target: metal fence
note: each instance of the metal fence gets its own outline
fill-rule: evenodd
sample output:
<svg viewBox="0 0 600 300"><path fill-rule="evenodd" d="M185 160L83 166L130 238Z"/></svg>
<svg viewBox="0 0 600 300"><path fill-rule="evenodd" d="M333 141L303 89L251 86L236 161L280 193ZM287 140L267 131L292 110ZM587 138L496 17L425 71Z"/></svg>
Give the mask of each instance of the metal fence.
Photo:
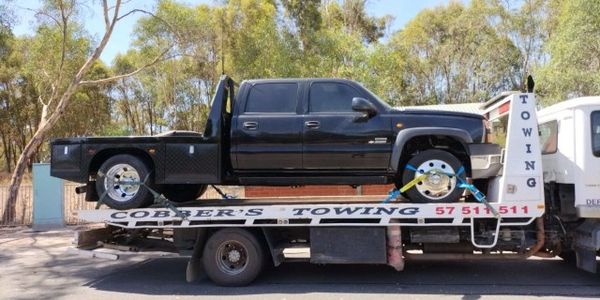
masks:
<svg viewBox="0 0 600 300"><path fill-rule="evenodd" d="M75 187L81 184L69 182L65 182L63 186L63 196L65 223L71 225L81 224L85 223L77 219L75 212L79 210L95 209L96 202L89 202L85 201L85 194L79 194L75 193ZM33 188L31 184L25 184L20 187L16 208L17 207L16 225L31 225L32 221L33 201ZM0 185L0 217L2 214L9 194L8 185ZM234 195L238 197L244 197L244 187L221 187L226 193ZM221 197L215 189L210 186L200 199L217 199ZM106 209L106 206L101 207Z"/></svg>
<svg viewBox="0 0 600 300"><path fill-rule="evenodd" d="M31 184L23 184L20 188L18 195L18 199L16 204L16 208L17 214L15 220L17 224L31 224L32 220L32 207L33 189ZM8 185L0 185L0 216L2 216L6 202L8 198L9 192Z"/></svg>

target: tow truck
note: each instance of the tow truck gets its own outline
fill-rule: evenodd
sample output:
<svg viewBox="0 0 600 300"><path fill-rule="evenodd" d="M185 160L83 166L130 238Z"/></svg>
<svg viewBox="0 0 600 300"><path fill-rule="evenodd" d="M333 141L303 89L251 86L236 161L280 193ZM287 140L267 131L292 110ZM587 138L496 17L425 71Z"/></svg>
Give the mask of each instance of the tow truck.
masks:
<svg viewBox="0 0 600 300"><path fill-rule="evenodd" d="M502 94L483 104L483 113L498 144L502 146L501 155L472 164L500 164L501 168L490 178L461 180L460 185L466 190L457 203L415 203L403 198L400 191L413 188L426 177L437 175L431 172L418 176L399 190L393 189L387 197L301 197L291 198L215 199L181 203L168 201L159 193L155 191L156 206L123 210L106 209L78 211L78 218L90 222L102 222L123 232L171 230L173 243L182 255L190 256L186 272L188 282L198 278L200 273L205 274L216 284L226 286L241 286L249 284L268 266L277 266L288 261L305 261L318 264L375 264L388 265L399 271L403 270L405 263L416 260L487 259L525 259L532 256L575 256L579 266L589 271L595 271L595 257L598 247L600 227L596 221L580 221L592 216L582 207L572 211L561 191L569 187L544 182L542 163L535 94L514 92ZM309 254L305 258L290 257L285 250L291 248L305 248ZM572 223L566 224L565 216L572 217ZM548 191L557 193L557 197L548 196ZM600 128L580 132L585 135Z"/></svg>

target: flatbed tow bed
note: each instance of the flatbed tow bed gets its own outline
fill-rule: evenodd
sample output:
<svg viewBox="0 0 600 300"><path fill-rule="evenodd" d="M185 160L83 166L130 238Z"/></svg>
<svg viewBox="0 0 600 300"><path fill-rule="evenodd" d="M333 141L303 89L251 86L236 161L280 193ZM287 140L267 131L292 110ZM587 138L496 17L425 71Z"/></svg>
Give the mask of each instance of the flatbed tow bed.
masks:
<svg viewBox="0 0 600 300"><path fill-rule="evenodd" d="M310 263L386 264L402 271L405 259L486 259L511 258L522 259L534 255L550 256L548 249L553 249L557 233L545 230L545 209L540 148L537 130L535 98L533 94L511 94L486 103L488 120L510 115L505 132L506 142L502 157L497 157L504 164L498 175L483 184L487 197L483 198L466 193L458 203L412 203L401 197L397 190L387 196L263 198L247 199L211 199L185 203L169 207L157 207L123 210L86 210L78 212L78 218L90 222L101 222L119 228L138 230L173 229L173 242L181 252L191 256L187 272L188 281L197 278L198 272L204 272L217 284L229 286L247 285L256 278L266 264L279 265L285 261L284 249L301 246L310 248ZM463 182L472 191L473 184Z"/></svg>
<svg viewBox="0 0 600 300"><path fill-rule="evenodd" d="M209 199L176 205L178 211L184 214L185 218L177 217L175 211L162 207L155 207L125 210L87 210L78 212L79 218L94 222L104 222L113 226L127 228L178 228L236 226L242 224L246 226L331 226L332 222L337 226L379 226L383 225L442 226L449 224L460 226L468 226L478 219L495 219L492 210L482 203L470 203L418 204L402 202L382 203L385 196L373 197L308 197L286 198L222 199ZM519 203L519 202L505 204L493 203L489 204L502 216L499 220L500 226L517 225L527 225L544 212L544 205Z"/></svg>

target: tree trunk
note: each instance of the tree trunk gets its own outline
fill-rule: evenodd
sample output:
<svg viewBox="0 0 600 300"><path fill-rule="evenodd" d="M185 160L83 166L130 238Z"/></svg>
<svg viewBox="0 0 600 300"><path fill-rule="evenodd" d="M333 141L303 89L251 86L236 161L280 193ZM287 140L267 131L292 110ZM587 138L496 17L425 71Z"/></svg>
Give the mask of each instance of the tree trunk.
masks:
<svg viewBox="0 0 600 300"><path fill-rule="evenodd" d="M3 154L6 164L6 169L9 174L12 170L10 141L8 140L7 139L7 134L3 133L2 134L2 140L4 153Z"/></svg>
<svg viewBox="0 0 600 300"><path fill-rule="evenodd" d="M37 130L34 136L24 148L15 167L10 183L9 190L9 195L4 208L2 219L2 225L10 225L14 224L16 216L16 202L18 195L19 189L22 179L31 157L35 156L36 151L42 143L45 133L41 130Z"/></svg>
<svg viewBox="0 0 600 300"><path fill-rule="evenodd" d="M121 0L116 0L115 4L110 9L106 1L102 1L106 28L104 35L98 45L92 53L74 76L60 97L54 91L48 100L48 103L55 99L59 101L54 111L48 115L48 104L43 104L42 111L38 128L33 135L31 139L25 146L15 167L11 180L9 190L9 196L5 205L1 223L7 225L14 224L16 213L16 203L19 189L25 169L50 130L64 114L72 96L81 84L96 85L116 80L136 74L145 68L158 62L166 51L159 56L150 64L143 66L135 71L130 73L111 77L99 80L85 81L81 82L83 78L95 61L99 58L109 39L116 23L121 17L119 17L119 11L121 4ZM109 19L109 9L113 10L112 19ZM66 33L66 22L62 30ZM61 83L60 75L56 82ZM66 37L63 36L63 42Z"/></svg>

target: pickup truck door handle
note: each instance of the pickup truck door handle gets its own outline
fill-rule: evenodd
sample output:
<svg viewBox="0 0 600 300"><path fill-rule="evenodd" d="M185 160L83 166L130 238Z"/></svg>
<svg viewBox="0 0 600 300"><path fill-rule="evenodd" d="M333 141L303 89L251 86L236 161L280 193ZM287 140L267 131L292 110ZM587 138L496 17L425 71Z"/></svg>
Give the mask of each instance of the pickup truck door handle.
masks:
<svg viewBox="0 0 600 300"><path fill-rule="evenodd" d="M258 127L258 123L256 122L243 122L243 126L245 129L252 130L256 130Z"/></svg>
<svg viewBox="0 0 600 300"><path fill-rule="evenodd" d="M306 121L305 123L305 127L311 129L316 129L320 127L320 122L318 121Z"/></svg>

